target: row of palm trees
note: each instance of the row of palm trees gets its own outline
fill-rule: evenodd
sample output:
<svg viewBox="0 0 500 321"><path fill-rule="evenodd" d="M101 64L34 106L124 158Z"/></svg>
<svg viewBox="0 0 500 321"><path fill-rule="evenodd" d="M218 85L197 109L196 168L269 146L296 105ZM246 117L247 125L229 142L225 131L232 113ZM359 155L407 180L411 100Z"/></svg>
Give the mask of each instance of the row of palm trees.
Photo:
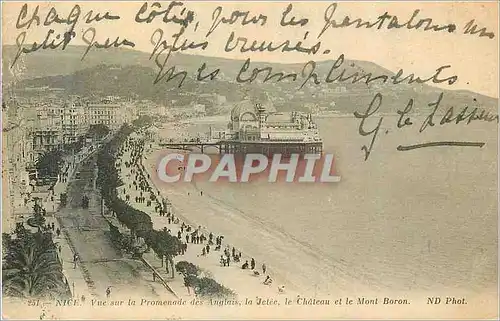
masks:
<svg viewBox="0 0 500 321"><path fill-rule="evenodd" d="M39 230L34 233L27 230L22 224L18 224L13 234L3 233L3 250L2 289L3 295L25 299L30 298L45 298L49 299L60 298L70 298L71 294L70 290L62 270L62 266L56 246L53 241L51 233Z"/></svg>
<svg viewBox="0 0 500 321"><path fill-rule="evenodd" d="M45 221L42 207L36 202L33 209L35 214L31 219L32 225L39 228L35 233L26 229L22 223L18 223L13 233L2 233L3 254L2 261L2 292L4 296L16 297L25 299L32 298L43 298L52 299L57 298L66 299L71 297L71 292L63 272L62 265L58 250L52 238L52 233L43 229ZM40 176L45 177L56 177L60 172L63 162L65 151L57 149L45 152L38 160L36 166ZM91 129L98 136L104 136L110 131L106 126ZM65 150L80 148L84 141L80 141L71 146L66 146Z"/></svg>

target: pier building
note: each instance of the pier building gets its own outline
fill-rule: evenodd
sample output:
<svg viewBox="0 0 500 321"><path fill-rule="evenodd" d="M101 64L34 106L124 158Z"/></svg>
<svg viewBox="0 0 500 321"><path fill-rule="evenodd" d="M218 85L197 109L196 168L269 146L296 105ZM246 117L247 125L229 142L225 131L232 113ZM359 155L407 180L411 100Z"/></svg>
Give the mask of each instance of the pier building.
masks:
<svg viewBox="0 0 500 321"><path fill-rule="evenodd" d="M296 111L286 112L281 112L269 111L261 104L255 104L248 100L244 100L236 105L231 112L227 130L214 136L211 132L209 136L213 139L218 139L221 146L221 153L251 153L274 154L278 153L285 154L297 153L301 154L308 153L321 153L323 144L316 124L313 120L311 114Z"/></svg>

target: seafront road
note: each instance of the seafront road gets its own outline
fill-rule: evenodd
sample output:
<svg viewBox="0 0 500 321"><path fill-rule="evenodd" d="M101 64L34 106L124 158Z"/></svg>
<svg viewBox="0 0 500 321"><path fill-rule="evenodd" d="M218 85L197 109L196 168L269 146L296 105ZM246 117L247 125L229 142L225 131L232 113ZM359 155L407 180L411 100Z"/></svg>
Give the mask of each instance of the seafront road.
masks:
<svg viewBox="0 0 500 321"><path fill-rule="evenodd" d="M158 282L152 282L152 272L141 261L125 258L117 251L111 242L108 223L101 214L101 202L99 192L93 187L97 172L95 169L96 156L92 156L79 167L81 174L80 179L74 179L69 182L68 191L68 204L57 213L58 220L72 247L80 258L77 268L81 269L97 298L106 299L106 287L111 287L110 299L126 299L132 297L175 299L175 297L170 293ZM84 209L80 206L84 194L90 198L89 209ZM74 268L72 265L64 268Z"/></svg>

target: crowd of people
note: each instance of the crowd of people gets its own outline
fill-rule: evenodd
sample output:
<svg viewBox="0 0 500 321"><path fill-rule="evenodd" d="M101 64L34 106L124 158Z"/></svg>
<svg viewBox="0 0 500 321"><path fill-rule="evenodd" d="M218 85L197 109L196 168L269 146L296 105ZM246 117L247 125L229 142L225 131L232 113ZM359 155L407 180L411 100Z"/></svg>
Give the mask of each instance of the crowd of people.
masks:
<svg viewBox="0 0 500 321"><path fill-rule="evenodd" d="M130 159L124 162L125 167L130 171L124 176L134 181L128 184L128 191L138 191L138 196L135 196L133 200L138 204L146 204L147 207L154 207L155 213L162 217L166 217L168 225L164 228L170 233L170 228L172 224L177 226L178 230L176 235L183 245L183 249L181 255L187 251L188 244L201 245L201 251L198 256L205 257L214 252L223 252L220 256L220 265L224 267L229 267L233 263L239 264L242 260L242 252L224 242L224 235L215 235L211 232L206 231L200 226L195 227L187 224L174 215L172 208L168 199L162 198L160 193L157 189L153 190L154 185L151 181L150 175L147 171L142 162L142 156L144 152L145 141L142 139L137 139L129 138L124 147L124 151L130 150ZM259 270L255 259L251 257L250 262L247 260L241 265L241 269L246 270L253 270L253 276L265 276L264 285L271 285L273 281L268 274L267 266L263 263ZM130 201L131 197L124 188L125 198L126 201ZM280 286L281 293L285 288ZM119 169L122 163L117 163ZM200 197L204 193L200 190ZM222 248L224 243L225 246L223 250Z"/></svg>

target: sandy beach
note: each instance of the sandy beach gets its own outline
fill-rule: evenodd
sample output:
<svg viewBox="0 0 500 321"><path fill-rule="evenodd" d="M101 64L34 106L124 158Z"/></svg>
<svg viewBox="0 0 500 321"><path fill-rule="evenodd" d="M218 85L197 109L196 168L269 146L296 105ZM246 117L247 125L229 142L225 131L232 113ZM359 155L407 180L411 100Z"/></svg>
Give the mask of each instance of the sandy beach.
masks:
<svg viewBox="0 0 500 321"><path fill-rule="evenodd" d="M496 168L497 139L494 124L472 123L467 130L471 135L487 141L486 148L480 150L442 149L426 149L409 153L395 152L396 144L415 140L415 131L401 131L396 135L386 135L369 162L364 162L359 147L367 142L357 134L355 119L319 120L325 142L325 149L338 155L336 163L343 178L340 183L328 186L260 185L248 184L178 183L170 185L155 181L160 190L170 198L176 210L190 220L224 234L228 240L250 255L265 261L271 269L293 287L312 294L324 294L344 292L389 292L410 290L433 291L453 290L484 291L496 291L496 209L496 178L490 175ZM460 126L450 126L443 129L421 133L419 140L432 140L437 135L451 137L460 133ZM147 157L147 167L154 179L160 149L156 147ZM201 133L208 125L195 122L182 124L185 133ZM172 131L166 124L159 136L179 135L179 127ZM450 185L463 187L450 189Z"/></svg>

